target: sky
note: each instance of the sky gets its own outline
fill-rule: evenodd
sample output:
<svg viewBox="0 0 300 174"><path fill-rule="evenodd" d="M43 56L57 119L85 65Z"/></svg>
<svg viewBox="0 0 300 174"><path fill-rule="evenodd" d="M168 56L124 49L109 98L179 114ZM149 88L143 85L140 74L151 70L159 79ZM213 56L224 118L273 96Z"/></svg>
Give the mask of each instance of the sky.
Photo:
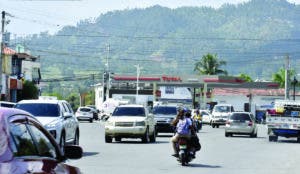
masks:
<svg viewBox="0 0 300 174"><path fill-rule="evenodd" d="M44 31L48 31L53 34L62 28L67 25L76 25L77 22L84 19L92 19L97 17L102 14L115 10L119 10L137 8L144 8L156 5L159 5L171 8L175 8L185 6L208 6L218 8L225 3L236 4L250 1L248 0L0 0L0 11L4 11L10 14L12 16L7 16L7 20L10 20L9 24L5 25L5 30L6 30L12 33L12 37L17 36L24 36L31 34L39 33ZM300 0L287 0L292 3L300 4Z"/></svg>

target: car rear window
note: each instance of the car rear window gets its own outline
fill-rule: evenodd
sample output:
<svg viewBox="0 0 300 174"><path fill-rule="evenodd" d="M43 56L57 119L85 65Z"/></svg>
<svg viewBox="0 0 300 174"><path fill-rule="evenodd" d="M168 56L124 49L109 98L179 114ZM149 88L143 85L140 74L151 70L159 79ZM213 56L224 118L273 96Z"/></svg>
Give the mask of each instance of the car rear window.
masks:
<svg viewBox="0 0 300 174"><path fill-rule="evenodd" d="M145 116L145 109L141 107L117 107L114 111L112 115L113 116Z"/></svg>
<svg viewBox="0 0 300 174"><path fill-rule="evenodd" d="M92 110L89 108L80 108L79 111L84 112L90 112Z"/></svg>
<svg viewBox="0 0 300 174"><path fill-rule="evenodd" d="M59 112L59 108L58 104L44 103L21 103L23 104L18 104L17 103L16 108L24 110L30 113L35 116L48 117L58 117L60 115Z"/></svg>
<svg viewBox="0 0 300 174"><path fill-rule="evenodd" d="M214 108L215 112L230 112L230 106L215 106L215 110Z"/></svg>
<svg viewBox="0 0 300 174"><path fill-rule="evenodd" d="M232 114L230 118L231 120L246 121L251 121L249 114L241 113L236 113Z"/></svg>
<svg viewBox="0 0 300 174"><path fill-rule="evenodd" d="M170 115L175 115L177 114L177 110L176 107L154 107L153 110L153 114L157 114Z"/></svg>

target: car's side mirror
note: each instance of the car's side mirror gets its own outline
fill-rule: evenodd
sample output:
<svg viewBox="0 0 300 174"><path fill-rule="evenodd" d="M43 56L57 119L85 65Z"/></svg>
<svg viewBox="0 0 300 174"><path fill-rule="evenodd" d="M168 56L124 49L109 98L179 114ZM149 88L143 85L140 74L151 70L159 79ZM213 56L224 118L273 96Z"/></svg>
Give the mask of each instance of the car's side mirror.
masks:
<svg viewBox="0 0 300 174"><path fill-rule="evenodd" d="M68 112L66 112L63 114L64 118L68 118L72 117L72 114Z"/></svg>
<svg viewBox="0 0 300 174"><path fill-rule="evenodd" d="M69 146L64 146L64 154L66 158L71 159L78 159L82 157L83 151L81 147L76 145L67 145Z"/></svg>

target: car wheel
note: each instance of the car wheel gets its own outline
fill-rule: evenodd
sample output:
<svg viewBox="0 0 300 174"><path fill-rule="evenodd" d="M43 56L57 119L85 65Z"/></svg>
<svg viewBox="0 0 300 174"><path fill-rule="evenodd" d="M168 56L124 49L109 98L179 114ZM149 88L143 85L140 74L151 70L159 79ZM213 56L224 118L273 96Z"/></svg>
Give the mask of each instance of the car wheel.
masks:
<svg viewBox="0 0 300 174"><path fill-rule="evenodd" d="M212 122L212 128L215 128L215 126Z"/></svg>
<svg viewBox="0 0 300 174"><path fill-rule="evenodd" d="M216 125L217 128L219 128L219 125Z"/></svg>
<svg viewBox="0 0 300 174"><path fill-rule="evenodd" d="M112 143L112 137L105 135L105 142L108 143Z"/></svg>
<svg viewBox="0 0 300 174"><path fill-rule="evenodd" d="M144 143L148 143L150 141L149 134L149 129L147 128L145 133L143 137L142 138L142 142Z"/></svg>
<svg viewBox="0 0 300 174"><path fill-rule="evenodd" d="M76 145L79 145L79 133L77 129L74 139L74 143L72 144Z"/></svg>
<svg viewBox="0 0 300 174"><path fill-rule="evenodd" d="M60 141L59 145L62 152L64 153L65 139L65 135L64 131L61 135Z"/></svg>
<svg viewBox="0 0 300 174"><path fill-rule="evenodd" d="M269 136L269 140L270 142L273 141L275 142L278 141L278 136L274 135L273 136Z"/></svg>
<svg viewBox="0 0 300 174"><path fill-rule="evenodd" d="M229 137L229 133L226 133L225 131L225 137Z"/></svg>
<svg viewBox="0 0 300 174"><path fill-rule="evenodd" d="M91 123L93 123L93 118L92 118L88 121Z"/></svg>
<svg viewBox="0 0 300 174"><path fill-rule="evenodd" d="M155 127L153 133L150 137L150 142L156 142L156 132Z"/></svg>
<svg viewBox="0 0 300 174"><path fill-rule="evenodd" d="M300 136L298 137L297 138L297 143L300 143Z"/></svg>
<svg viewBox="0 0 300 174"><path fill-rule="evenodd" d="M120 137L116 137L115 140L116 141L120 142L122 138Z"/></svg>

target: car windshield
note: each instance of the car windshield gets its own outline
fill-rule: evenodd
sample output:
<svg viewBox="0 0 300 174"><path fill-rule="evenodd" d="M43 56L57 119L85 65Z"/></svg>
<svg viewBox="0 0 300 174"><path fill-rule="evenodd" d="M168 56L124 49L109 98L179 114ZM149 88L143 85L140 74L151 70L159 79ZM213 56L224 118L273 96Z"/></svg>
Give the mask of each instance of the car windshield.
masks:
<svg viewBox="0 0 300 174"><path fill-rule="evenodd" d="M46 117L58 117L60 115L59 112L59 108L57 104L43 103L21 103L23 104L18 104L17 103L16 108L24 110L30 113L35 116Z"/></svg>
<svg viewBox="0 0 300 174"><path fill-rule="evenodd" d="M117 107L114 111L112 115L113 116L145 116L145 109L141 107Z"/></svg>
<svg viewBox="0 0 300 174"><path fill-rule="evenodd" d="M236 120L245 122L246 121L251 121L251 120L248 114L242 113L234 113L236 114L232 114L230 118L232 120Z"/></svg>
<svg viewBox="0 0 300 174"><path fill-rule="evenodd" d="M230 106L215 106L215 112L230 112Z"/></svg>
<svg viewBox="0 0 300 174"><path fill-rule="evenodd" d="M177 114L177 110L176 107L154 107L153 112L153 114L157 114L168 115L175 115Z"/></svg>

